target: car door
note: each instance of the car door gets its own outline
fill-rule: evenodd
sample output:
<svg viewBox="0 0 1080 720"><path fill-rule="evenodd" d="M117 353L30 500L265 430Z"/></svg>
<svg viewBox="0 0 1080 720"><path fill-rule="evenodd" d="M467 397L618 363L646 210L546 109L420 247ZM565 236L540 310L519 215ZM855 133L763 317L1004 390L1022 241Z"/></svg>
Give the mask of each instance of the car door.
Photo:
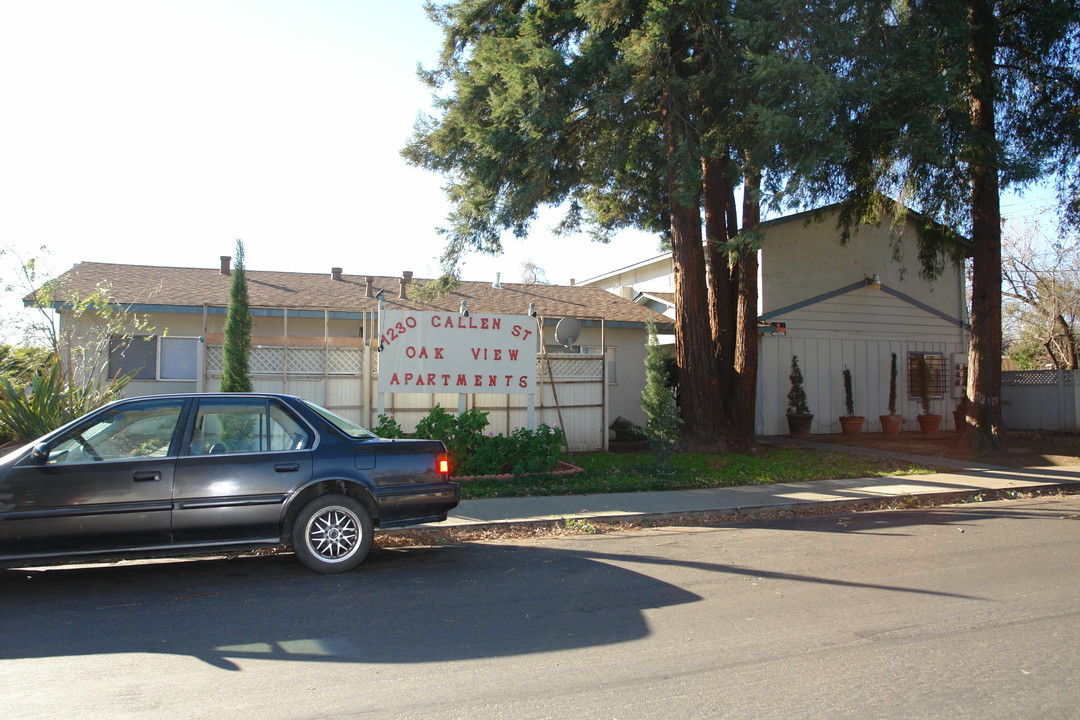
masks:
<svg viewBox="0 0 1080 720"><path fill-rule="evenodd" d="M186 402L183 398L160 398L124 402L91 415L45 443L45 453L28 452L0 477L0 555L65 555L166 546L170 541L171 503L176 451L181 435L179 424Z"/></svg>
<svg viewBox="0 0 1080 720"><path fill-rule="evenodd" d="M314 431L284 404L273 398L209 397L199 399L193 413L193 421L178 460L174 488L173 532L176 542L188 544L204 543L276 541L280 534L280 521L285 501L295 489L307 483L313 470L311 456L316 437Z"/></svg>

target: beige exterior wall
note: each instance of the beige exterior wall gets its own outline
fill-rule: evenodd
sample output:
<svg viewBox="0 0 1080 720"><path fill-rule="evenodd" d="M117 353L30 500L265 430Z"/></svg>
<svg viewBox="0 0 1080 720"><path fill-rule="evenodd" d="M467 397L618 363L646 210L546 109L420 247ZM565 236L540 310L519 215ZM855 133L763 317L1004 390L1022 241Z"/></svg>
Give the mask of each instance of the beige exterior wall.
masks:
<svg viewBox="0 0 1080 720"><path fill-rule="evenodd" d="M909 224L900 235L887 225L875 227L865 226L845 245L840 245L834 219L830 217L823 221L807 224L801 221L771 225L766 232L761 255L762 282L761 293L765 313L795 304L878 275L882 283L953 317L960 318L964 307L962 269L950 263L939 278L929 282L921 277L915 229ZM900 256L894 259L894 246Z"/></svg>
<svg viewBox="0 0 1080 720"><path fill-rule="evenodd" d="M674 280L670 255L663 255L624 270L605 275L593 280L585 281L583 285L599 287L619 295L622 288L631 288L637 292L649 291L658 292L674 292ZM626 293L632 298L634 293Z"/></svg>

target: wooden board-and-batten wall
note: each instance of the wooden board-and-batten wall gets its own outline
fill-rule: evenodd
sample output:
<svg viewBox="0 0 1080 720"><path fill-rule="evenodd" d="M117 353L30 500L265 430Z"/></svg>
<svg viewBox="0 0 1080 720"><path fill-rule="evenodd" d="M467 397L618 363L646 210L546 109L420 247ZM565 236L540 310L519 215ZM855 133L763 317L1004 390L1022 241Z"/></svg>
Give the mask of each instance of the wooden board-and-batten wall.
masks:
<svg viewBox="0 0 1080 720"><path fill-rule="evenodd" d="M947 371L945 395L932 401L932 410L944 417L943 427L952 427L952 413L956 400L955 382L956 360L968 353L968 335L960 319L948 317L893 290L859 286L840 290L834 295L781 312L767 313L765 318L786 323L786 335L761 335L756 426L759 435L787 435L786 414L792 355L797 355L804 380L809 405L814 417L812 433L840 433L839 417L845 414L842 372L846 366L852 373L855 411L866 418L865 431L880 431L879 415L887 414L891 353L898 354L897 413L904 417L903 430L917 430L916 416L921 412L918 400L909 397L911 389L907 375L908 353L941 353Z"/></svg>

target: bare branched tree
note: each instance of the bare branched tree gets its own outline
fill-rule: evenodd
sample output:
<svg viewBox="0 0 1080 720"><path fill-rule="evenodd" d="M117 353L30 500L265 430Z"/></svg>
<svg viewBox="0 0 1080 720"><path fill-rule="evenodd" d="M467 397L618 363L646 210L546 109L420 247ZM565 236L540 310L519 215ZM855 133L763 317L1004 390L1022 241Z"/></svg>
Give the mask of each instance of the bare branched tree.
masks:
<svg viewBox="0 0 1080 720"><path fill-rule="evenodd" d="M522 265L522 282L527 285L549 285L550 283L547 278L545 270L531 260L526 260Z"/></svg>
<svg viewBox="0 0 1080 720"><path fill-rule="evenodd" d="M1021 366L1072 369L1078 368L1076 329L1080 313L1080 238L1052 239L1043 236L1037 223L1030 223L1022 229L1003 238L1002 266L1005 325L1004 331L1010 341L1010 354Z"/></svg>

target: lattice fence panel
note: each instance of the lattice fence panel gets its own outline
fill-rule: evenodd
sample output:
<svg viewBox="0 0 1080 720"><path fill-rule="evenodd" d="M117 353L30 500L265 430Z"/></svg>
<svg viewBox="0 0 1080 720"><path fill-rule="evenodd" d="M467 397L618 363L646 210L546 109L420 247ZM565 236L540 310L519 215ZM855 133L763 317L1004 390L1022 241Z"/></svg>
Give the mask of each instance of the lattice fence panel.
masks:
<svg viewBox="0 0 1080 720"><path fill-rule="evenodd" d="M287 348L285 353L289 375L310 374L320 375L324 374L325 362L325 350L320 348Z"/></svg>
<svg viewBox="0 0 1080 720"><path fill-rule="evenodd" d="M338 348L298 348L260 347L252 349L250 363L252 375L284 375L288 361L288 375L321 375L325 374L361 376L363 353L362 349ZM208 376L218 376L223 372L224 364L223 348L219 346L206 346L205 369Z"/></svg>
<svg viewBox="0 0 1080 720"><path fill-rule="evenodd" d="M363 351L356 349L345 349L333 348L328 351L326 359L326 372L330 374L362 375L362 363Z"/></svg>
<svg viewBox="0 0 1080 720"><path fill-rule="evenodd" d="M284 360L284 348L276 347L256 347L251 349L249 361L251 375L282 375L285 369Z"/></svg>
<svg viewBox="0 0 1080 720"><path fill-rule="evenodd" d="M1065 370L1054 370L1017 371L1007 371L1002 373L1002 384L1013 386L1031 386L1058 385L1060 373L1062 383L1069 385L1073 384L1075 371Z"/></svg>
<svg viewBox="0 0 1080 720"><path fill-rule="evenodd" d="M223 353L223 348L220 346L207 346L205 349L205 359L206 373L209 375L220 375L223 371L224 364Z"/></svg>
<svg viewBox="0 0 1080 720"><path fill-rule="evenodd" d="M596 356L578 356L548 355L546 361L551 366L551 373L554 377L563 379L572 378L593 379L601 377L603 358ZM541 356L537 360L537 367L538 379L544 380L549 377L548 368L545 364L545 358Z"/></svg>

